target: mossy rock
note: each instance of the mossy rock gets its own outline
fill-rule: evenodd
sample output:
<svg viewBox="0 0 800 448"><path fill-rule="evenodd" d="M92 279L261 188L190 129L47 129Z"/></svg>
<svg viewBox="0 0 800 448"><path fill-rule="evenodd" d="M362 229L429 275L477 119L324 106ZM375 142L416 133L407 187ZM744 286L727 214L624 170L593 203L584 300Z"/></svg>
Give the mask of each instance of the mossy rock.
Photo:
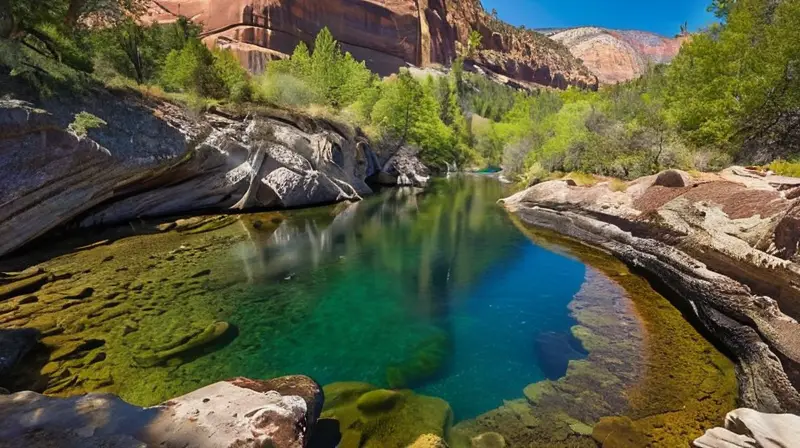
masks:
<svg viewBox="0 0 800 448"><path fill-rule="evenodd" d="M322 414L323 418L332 418L339 421L342 435L341 448L374 447L404 447L413 444L423 435L433 435L444 439L452 423L452 411L448 403L438 398L418 395L409 390L392 391L380 389L363 383L334 383L323 388L326 400Z"/></svg>
<svg viewBox="0 0 800 448"><path fill-rule="evenodd" d="M631 447L629 448L648 446L650 442L647 437L636 428L633 421L627 417L603 417L595 426L591 435L596 441L604 446L624 448Z"/></svg>
<svg viewBox="0 0 800 448"><path fill-rule="evenodd" d="M432 434L424 434L418 438L415 442L408 446L408 448L448 448L448 444L440 437Z"/></svg>
<svg viewBox="0 0 800 448"><path fill-rule="evenodd" d="M597 334L587 327L580 325L576 325L571 328L572 335L581 342L581 344L587 351L592 352L598 350L606 350L611 345L611 341L605 337Z"/></svg>
<svg viewBox="0 0 800 448"><path fill-rule="evenodd" d="M342 406L346 406L357 401L360 397L368 392L376 390L376 387L367 383L357 382L338 382L324 386L324 409L337 408Z"/></svg>
<svg viewBox="0 0 800 448"><path fill-rule="evenodd" d="M418 345L409 359L405 362L389 366L386 371L387 384L392 388L404 388L411 387L439 373L445 364L450 353L450 340L446 333L441 332L425 340Z"/></svg>
<svg viewBox="0 0 800 448"><path fill-rule="evenodd" d="M531 404L535 405L538 404L545 395L557 393L553 385L553 382L549 380L546 380L528 385L523 391L525 396Z"/></svg>
<svg viewBox="0 0 800 448"><path fill-rule="evenodd" d="M471 443L472 448L504 448L507 446L506 442L504 438L501 434L494 432L488 432L472 438Z"/></svg>
<svg viewBox="0 0 800 448"><path fill-rule="evenodd" d="M196 336L183 343L172 348L145 354L134 357L135 362L139 365L145 367L150 367L162 364L169 359L194 349L210 344L223 336L231 326L226 322L215 322L207 327L206 329Z"/></svg>
<svg viewBox="0 0 800 448"><path fill-rule="evenodd" d="M373 390L362 395L357 399L356 406L363 414L367 415L381 413L390 411L398 405L402 403L404 397L402 393L395 391L383 389Z"/></svg>

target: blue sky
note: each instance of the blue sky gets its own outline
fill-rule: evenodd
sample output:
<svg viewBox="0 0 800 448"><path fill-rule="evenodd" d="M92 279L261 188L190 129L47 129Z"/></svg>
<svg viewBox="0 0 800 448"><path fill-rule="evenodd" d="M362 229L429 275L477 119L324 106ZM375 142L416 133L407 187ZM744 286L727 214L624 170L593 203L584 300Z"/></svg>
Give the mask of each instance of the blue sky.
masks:
<svg viewBox="0 0 800 448"><path fill-rule="evenodd" d="M500 18L514 25L524 25L530 28L566 27L591 25L617 29L634 29L654 32L668 36L676 35L680 30L680 25L687 21L692 32L713 22L713 16L705 11L711 0L657 0L653 2L636 0L481 0L487 12L496 9Z"/></svg>

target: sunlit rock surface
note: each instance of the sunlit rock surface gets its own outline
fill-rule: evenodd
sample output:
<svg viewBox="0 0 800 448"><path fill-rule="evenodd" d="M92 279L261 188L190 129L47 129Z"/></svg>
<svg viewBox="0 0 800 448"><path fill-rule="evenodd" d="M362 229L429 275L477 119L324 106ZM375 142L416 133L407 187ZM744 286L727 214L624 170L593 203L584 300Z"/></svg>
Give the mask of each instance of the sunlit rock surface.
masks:
<svg viewBox="0 0 800 448"><path fill-rule="evenodd" d="M644 75L651 66L669 63L678 53L683 43L688 40L688 36L681 36L670 38L647 32L628 30L613 30L595 27L580 27L564 30L558 30L548 33L550 38L566 46L575 57L581 60L592 73L597 76L600 83L613 84L632 80Z"/></svg>
<svg viewBox="0 0 800 448"><path fill-rule="evenodd" d="M716 428L708 430L703 436L694 441L693 446L700 448L781 448L795 446L800 440L800 416L792 414L768 414L760 413L751 409L737 409L726 416L724 428Z"/></svg>
<svg viewBox="0 0 800 448"><path fill-rule="evenodd" d="M241 378L216 383L150 408L141 408L131 405L112 395L92 394L70 398L51 398L31 392L22 392L0 397L0 446L52 447L111 447L186 446L214 448L237 447L249 447L302 448L306 446L320 410L322 391L311 379L303 377L289 377L266 381L258 381Z"/></svg>

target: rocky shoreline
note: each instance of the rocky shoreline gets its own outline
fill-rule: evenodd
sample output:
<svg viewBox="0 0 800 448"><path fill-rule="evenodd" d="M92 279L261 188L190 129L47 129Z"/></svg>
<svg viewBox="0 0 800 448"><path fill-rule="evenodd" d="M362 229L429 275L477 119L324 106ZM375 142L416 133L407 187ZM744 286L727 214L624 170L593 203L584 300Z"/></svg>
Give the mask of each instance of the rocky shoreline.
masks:
<svg viewBox="0 0 800 448"><path fill-rule="evenodd" d="M752 292L758 285L748 286L761 270L768 269L773 276L791 280L798 268L794 261L798 246L785 243L797 233L794 217L796 183L789 179L761 175L741 168L732 168L718 175L705 175L695 180L685 173L670 171L629 183L623 191L613 190L608 182L589 187L579 187L567 181L553 181L534 186L503 201L505 207L527 224L551 230L608 252L638 271L657 279L665 291L693 314L735 360L742 405L764 412L800 412L800 401L798 372L800 327L794 317L781 310L796 310L797 300L793 290L782 288L778 300ZM730 254L742 271L751 271L750 275L732 278L730 270L715 271L715 261Z"/></svg>

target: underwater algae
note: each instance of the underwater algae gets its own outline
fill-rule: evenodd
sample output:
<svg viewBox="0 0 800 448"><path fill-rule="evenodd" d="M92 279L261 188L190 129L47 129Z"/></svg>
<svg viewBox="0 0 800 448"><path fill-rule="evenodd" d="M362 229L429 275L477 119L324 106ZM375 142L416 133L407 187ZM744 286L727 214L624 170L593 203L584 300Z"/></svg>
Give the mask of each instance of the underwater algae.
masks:
<svg viewBox="0 0 800 448"><path fill-rule="evenodd" d="M409 390L395 390L379 389L369 384L345 382L327 385L323 388L325 396L325 406L322 414L322 418L334 418L339 421L342 438L339 447L344 448L368 448L405 447L412 444L420 437L428 434L445 438L452 423L452 410L447 402L439 398L418 395Z"/></svg>
<svg viewBox="0 0 800 448"><path fill-rule="evenodd" d="M587 281L569 306L580 325L573 326L573 333L590 353L585 360L571 361L566 375L557 381L545 381L528 386L525 391L526 400L512 401L471 421L458 424L454 429L455 439L463 439L487 431L496 431L516 445L549 447L592 446L598 443L605 447L666 447L685 446L707 429L721 424L726 413L736 407L737 387L733 363L704 338L669 301L657 293L644 278L635 275L620 261L607 254L556 234L532 228L515 219L516 226L538 244L577 258L592 268L587 271Z"/></svg>
<svg viewBox="0 0 800 448"><path fill-rule="evenodd" d="M278 214L262 214L259 221L254 215L244 219L210 218L209 223L187 226L179 230L123 237L64 254L60 248L54 257L38 265L57 279L25 298L4 302L0 312L0 325L8 328L25 327L41 330L43 347L13 379L16 388L36 390L55 396L66 396L89 392L111 392L134 404L145 406L155 404L235 374L227 363L215 362L215 350L236 339L238 329L226 321L233 311L228 295L247 284L246 272L238 265L220 261L218 248L248 243L252 236L268 237L277 227ZM274 307L293 307L302 313L302 304L288 304L275 301ZM200 230L208 224L213 232Z"/></svg>

